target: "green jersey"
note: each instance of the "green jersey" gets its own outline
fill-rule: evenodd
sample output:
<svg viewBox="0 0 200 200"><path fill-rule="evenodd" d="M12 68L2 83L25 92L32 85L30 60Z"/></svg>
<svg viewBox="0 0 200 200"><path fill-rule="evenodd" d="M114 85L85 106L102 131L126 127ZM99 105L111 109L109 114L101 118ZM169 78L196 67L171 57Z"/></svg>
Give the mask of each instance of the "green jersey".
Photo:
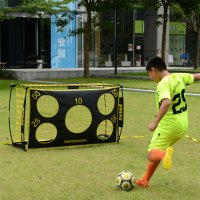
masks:
<svg viewBox="0 0 200 200"><path fill-rule="evenodd" d="M192 74L182 73L172 73L165 77L158 83L156 93L156 106L158 111L163 99L170 99L171 104L167 112L163 117L159 123L153 135L151 142L149 146L148 151L155 148L156 149L164 150L175 143L180 139L185 136L188 128L188 123L187 104L185 96L185 86L194 83L194 78Z"/></svg>
<svg viewBox="0 0 200 200"><path fill-rule="evenodd" d="M192 74L184 73L173 73L169 75L164 77L157 85L156 98L157 112L163 99L168 98L166 99L170 99L171 103L171 105L167 113L166 112L166 116L177 114L187 111L187 105L185 95L185 86L188 85L192 84L194 81L193 75Z"/></svg>

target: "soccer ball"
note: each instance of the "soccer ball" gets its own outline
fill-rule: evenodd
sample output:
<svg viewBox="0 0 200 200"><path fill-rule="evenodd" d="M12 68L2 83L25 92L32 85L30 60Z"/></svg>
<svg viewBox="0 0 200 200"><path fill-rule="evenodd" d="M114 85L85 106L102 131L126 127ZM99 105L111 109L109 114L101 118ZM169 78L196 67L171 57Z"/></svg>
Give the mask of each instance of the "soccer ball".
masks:
<svg viewBox="0 0 200 200"><path fill-rule="evenodd" d="M117 187L123 190L128 191L134 188L135 186L135 184L136 180L134 176L131 172L127 171L122 171L124 172L120 172L117 176L116 179L116 183Z"/></svg>

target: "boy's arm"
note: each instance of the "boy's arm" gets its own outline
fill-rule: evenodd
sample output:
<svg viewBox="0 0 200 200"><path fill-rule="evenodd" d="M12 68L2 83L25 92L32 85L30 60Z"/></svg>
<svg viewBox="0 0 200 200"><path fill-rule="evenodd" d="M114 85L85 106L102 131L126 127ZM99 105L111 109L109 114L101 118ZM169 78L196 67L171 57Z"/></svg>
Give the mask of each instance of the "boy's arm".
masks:
<svg viewBox="0 0 200 200"><path fill-rule="evenodd" d="M148 127L150 131L154 131L158 125L160 121L166 113L167 112L169 108L171 103L170 100L171 99L163 99L161 104L160 107L159 111L157 115L153 121L153 122L148 125Z"/></svg>
<svg viewBox="0 0 200 200"><path fill-rule="evenodd" d="M194 79L195 81L199 81L200 79L200 73L195 73L197 74L193 74Z"/></svg>

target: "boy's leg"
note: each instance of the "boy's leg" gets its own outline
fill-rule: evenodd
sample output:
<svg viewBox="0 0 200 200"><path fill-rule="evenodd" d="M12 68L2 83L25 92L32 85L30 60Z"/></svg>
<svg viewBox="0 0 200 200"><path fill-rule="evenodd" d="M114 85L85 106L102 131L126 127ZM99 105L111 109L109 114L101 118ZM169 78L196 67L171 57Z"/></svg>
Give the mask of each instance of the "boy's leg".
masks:
<svg viewBox="0 0 200 200"><path fill-rule="evenodd" d="M163 131L163 127L158 127L154 133L150 144L148 149L149 153L148 158L150 161L161 161L163 158L163 162L162 167L165 169L170 169L172 166L172 161L171 157L172 157L174 151L172 146L171 145L175 144L177 141L181 139L184 134L180 133L175 134L172 134L172 131L169 126L168 128L170 129L164 129ZM179 125L178 123L177 127Z"/></svg>
<svg viewBox="0 0 200 200"><path fill-rule="evenodd" d="M149 161L146 169L145 176L144 174L143 178L139 179L136 183L136 184L141 186L144 187L148 187L149 185L150 178L151 178L157 168L159 164L159 162L151 162Z"/></svg>
<svg viewBox="0 0 200 200"><path fill-rule="evenodd" d="M156 149L152 149L152 150L148 152L148 156L147 156L149 161L147 166L146 171L143 177L144 178L142 178L135 183L141 186L146 187L150 186L149 185L149 182L154 173L163 157L164 157L165 153L166 152Z"/></svg>
<svg viewBox="0 0 200 200"><path fill-rule="evenodd" d="M174 147L169 147L165 150L167 151L163 151L158 149L152 149L152 150L148 152L148 156L147 156L149 161L147 167L146 171L143 177L144 178L139 179L136 183L137 184L144 187L148 187L149 186L149 182L154 173L158 166L161 160L163 159L163 168L166 169L170 169L172 165L172 161L171 156L172 156L174 151L173 148Z"/></svg>
<svg viewBox="0 0 200 200"><path fill-rule="evenodd" d="M166 124L165 124L161 126L156 128L156 129L151 140L151 142L148 148L148 159L149 161L147 166L146 171L143 177L135 183L137 184L144 187L148 187L149 186L149 182L154 173L158 166L160 161L163 159L165 164L163 164L163 166L165 169L169 169L171 166L172 162L171 158L172 154L173 154L171 150L169 150L168 149L169 145L172 145L174 142L174 134L173 137L170 137L172 131L173 132L174 127L170 127ZM166 152L165 154L165 150L166 148Z"/></svg>
<svg viewBox="0 0 200 200"><path fill-rule="evenodd" d="M148 157L149 160L152 161L156 162L157 161L161 161L163 158L163 163L162 165L164 169L169 170L172 166L172 156L174 152L174 151L173 147L169 146L171 147L167 147L166 150L167 151L162 151L157 149L153 149L149 152Z"/></svg>
<svg viewBox="0 0 200 200"><path fill-rule="evenodd" d="M149 151L147 157L149 161L156 162L160 162L163 158L165 154L165 151L164 151L157 149L153 149Z"/></svg>

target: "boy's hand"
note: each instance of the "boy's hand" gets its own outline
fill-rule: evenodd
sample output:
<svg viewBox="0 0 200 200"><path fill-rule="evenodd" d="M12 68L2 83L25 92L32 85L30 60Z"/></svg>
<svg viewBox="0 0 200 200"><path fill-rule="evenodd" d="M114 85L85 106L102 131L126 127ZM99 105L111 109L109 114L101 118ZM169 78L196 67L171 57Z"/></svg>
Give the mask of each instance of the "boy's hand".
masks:
<svg viewBox="0 0 200 200"><path fill-rule="evenodd" d="M166 98L162 100L161 103L160 108L158 113L153 121L154 122L152 122L148 125L148 129L151 131L154 131L157 127L159 123L162 118L166 113L168 110L170 106L170 99Z"/></svg>
<svg viewBox="0 0 200 200"><path fill-rule="evenodd" d="M155 122L153 122L148 125L148 129L151 131L154 131L157 127L157 123Z"/></svg>

